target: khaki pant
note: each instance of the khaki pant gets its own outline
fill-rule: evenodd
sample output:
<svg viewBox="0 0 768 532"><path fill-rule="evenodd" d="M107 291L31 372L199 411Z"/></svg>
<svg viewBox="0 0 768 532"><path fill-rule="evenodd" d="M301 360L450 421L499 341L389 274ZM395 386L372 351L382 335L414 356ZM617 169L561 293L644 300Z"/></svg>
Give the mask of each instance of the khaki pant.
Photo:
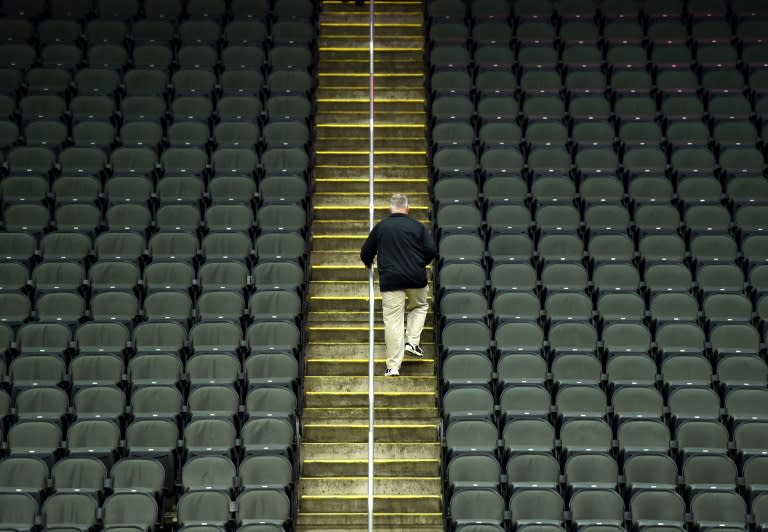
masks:
<svg viewBox="0 0 768 532"><path fill-rule="evenodd" d="M385 330L386 362L388 369L400 369L404 356L404 344L407 342L418 346L428 310L427 296L428 292L428 286L421 288L389 291L381 292L382 298L383 321ZM407 321L405 316L407 310ZM404 320L406 324L404 329Z"/></svg>

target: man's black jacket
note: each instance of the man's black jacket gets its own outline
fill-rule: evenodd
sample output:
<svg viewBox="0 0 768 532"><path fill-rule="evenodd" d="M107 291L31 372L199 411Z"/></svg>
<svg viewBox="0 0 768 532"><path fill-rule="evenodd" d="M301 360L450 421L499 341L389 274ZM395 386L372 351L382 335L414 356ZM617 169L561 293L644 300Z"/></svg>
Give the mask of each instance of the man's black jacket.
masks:
<svg viewBox="0 0 768 532"><path fill-rule="evenodd" d="M425 266L433 260L437 252L434 240L423 224L402 213L394 213L375 225L362 247L360 255L362 262L368 267L372 266L373 258L377 257L381 291L388 291L423 287L427 285Z"/></svg>

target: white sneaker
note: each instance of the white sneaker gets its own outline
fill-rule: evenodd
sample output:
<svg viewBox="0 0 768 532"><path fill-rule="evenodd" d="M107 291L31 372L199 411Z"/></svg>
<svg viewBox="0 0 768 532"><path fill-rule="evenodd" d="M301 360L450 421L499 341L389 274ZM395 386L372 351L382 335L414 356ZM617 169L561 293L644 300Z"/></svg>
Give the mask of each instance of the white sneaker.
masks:
<svg viewBox="0 0 768 532"><path fill-rule="evenodd" d="M384 375L388 377L393 376L399 376L399 370L395 369L387 369Z"/></svg>
<svg viewBox="0 0 768 532"><path fill-rule="evenodd" d="M409 353L420 358L424 356L424 353L420 346L409 343L405 343L405 345L404 350Z"/></svg>

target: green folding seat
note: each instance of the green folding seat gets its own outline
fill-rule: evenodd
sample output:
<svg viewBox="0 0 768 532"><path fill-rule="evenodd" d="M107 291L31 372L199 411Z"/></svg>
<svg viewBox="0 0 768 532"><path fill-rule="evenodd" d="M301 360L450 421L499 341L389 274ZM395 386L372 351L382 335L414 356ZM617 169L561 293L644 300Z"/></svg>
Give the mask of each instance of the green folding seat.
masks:
<svg viewBox="0 0 768 532"><path fill-rule="evenodd" d="M97 501L88 495L80 493L68 493L56 493L47 498L41 508L41 516L47 527L71 527L85 529L96 524L98 510Z"/></svg>
<svg viewBox="0 0 768 532"><path fill-rule="evenodd" d="M244 363L244 372L249 386L270 385L291 386L298 378L298 363L296 359L292 354L277 352L270 352L265 349L247 357Z"/></svg>
<svg viewBox="0 0 768 532"><path fill-rule="evenodd" d="M192 491L184 494L179 498L178 509L178 519L181 524L186 525L215 525L224 526L230 519L230 499L226 492L218 491Z"/></svg>
<svg viewBox="0 0 768 532"><path fill-rule="evenodd" d="M236 467L230 459L222 456L197 456L188 461L183 467L181 473L181 482L186 491L215 490L229 490L233 489L233 483L237 473Z"/></svg>
<svg viewBox="0 0 768 532"><path fill-rule="evenodd" d="M150 458L127 457L117 461L110 470L110 476L112 488L116 493L133 492L152 494L159 494L163 488L166 473L162 464L158 461Z"/></svg>
<svg viewBox="0 0 768 532"><path fill-rule="evenodd" d="M134 527L144 529L148 529L154 526L158 521L158 506L156 500L150 495L142 493L116 493L111 495L104 501L103 510L103 521L106 527L113 529L120 527Z"/></svg>
<svg viewBox="0 0 768 532"><path fill-rule="evenodd" d="M97 459L88 457L69 457L58 461L51 470L51 479L56 488L56 492L61 493L71 492L84 493L96 497L102 496L107 475L107 470L104 463Z"/></svg>
<svg viewBox="0 0 768 532"><path fill-rule="evenodd" d="M184 365L177 355L161 352L157 353L133 356L128 363L128 380L133 386L154 385L174 385L181 380L181 375L184 370Z"/></svg>
<svg viewBox="0 0 768 532"><path fill-rule="evenodd" d="M89 283L92 289L96 291L111 290L133 290L138 285L139 277L139 271L136 265L130 262L116 261L99 261L92 266L89 271Z"/></svg>
<svg viewBox="0 0 768 532"><path fill-rule="evenodd" d="M509 502L510 520L518 526L531 525L535 523L539 526L543 524L559 525L561 523L565 504L562 498L555 490L535 488L520 489L510 497Z"/></svg>
<svg viewBox="0 0 768 532"><path fill-rule="evenodd" d="M131 409L134 419L173 419L178 418L181 414L184 403L184 400L179 390L172 386L162 386L153 385L149 386L140 386L133 393L131 399ZM134 386L138 385L136 380L134 380Z"/></svg>
<svg viewBox="0 0 768 532"><path fill-rule="evenodd" d="M138 20L132 27L132 34L134 42L138 46L156 44L167 44L172 40L175 32L174 27L168 19L168 17L158 12L162 5L161 3L154 3L146 8L147 14L147 18Z"/></svg>

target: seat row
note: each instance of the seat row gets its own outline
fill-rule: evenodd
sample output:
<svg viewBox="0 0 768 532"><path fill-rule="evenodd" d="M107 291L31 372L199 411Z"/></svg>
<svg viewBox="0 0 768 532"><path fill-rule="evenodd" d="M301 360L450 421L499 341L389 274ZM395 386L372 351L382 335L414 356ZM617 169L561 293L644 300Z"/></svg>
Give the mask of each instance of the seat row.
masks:
<svg viewBox="0 0 768 532"><path fill-rule="evenodd" d="M305 231L307 224L307 213L303 207L290 204L265 205L255 211L248 205L236 204L214 205L201 210L199 205L172 204L162 206L153 214L145 205L126 203L110 206L105 212L97 206L78 203L67 204L57 207L52 217L47 206L29 202L16 204L4 201L3 227L10 231L26 230L35 233L53 228L59 231L73 231L89 234L97 234L103 230L150 231L183 231L242 232Z"/></svg>
<svg viewBox="0 0 768 532"><path fill-rule="evenodd" d="M512 494L507 503L498 491L491 489L467 489L454 494L450 502L450 521L457 531L488 531L503 530L502 525L519 526L536 523L535 529L560 530L565 526L583 527L598 526L598 530L622 530L626 528L663 526L680 531L689 525L704 529L726 527L742 530L754 521L760 527L764 527L768 518L768 497L764 494L753 500L749 512L747 503L740 494L728 491L715 491L696 493L688 506L678 492L663 490L650 490L636 493L627 505L614 489L577 490L570 498L568 505L556 490L536 489L523 489ZM478 528L470 523L485 524L486 528Z"/></svg>
<svg viewBox="0 0 768 532"><path fill-rule="evenodd" d="M586 239L575 234L546 234L536 241L525 233L509 234L503 233L492 236L486 240L476 234L454 233L443 236L439 241L440 265L452 263L476 263L490 267L498 264L515 262L538 265L562 262L581 263L592 266L610 263L628 263L647 266L659 263L689 263L698 266L715 263L733 263L744 260L751 266L757 266L768 261L765 246L768 242L767 238L760 234L745 235L740 244L732 237L725 235L701 235L692 237L687 245L684 238L674 233L662 233L645 235L636 240L623 233L612 233L592 235Z"/></svg>
<svg viewBox="0 0 768 532"><path fill-rule="evenodd" d="M157 395L170 401L168 405L159 407L168 412L173 410L172 404L180 405L180 397L175 388L183 389L209 385L227 385L241 390L264 386L294 388L299 377L299 362L293 354L264 350L248 356L235 352L212 351L192 354L188 357L168 352L151 352L131 355L126 363L122 354L113 345L103 345L103 350L89 351L85 349L69 358L58 354L38 354L13 357L7 368L4 360L0 361L0 377L5 385L23 389L35 386L69 386L79 389L90 386L107 386L130 387L163 386L173 388ZM144 412L152 412L152 392L143 392L145 402ZM7 413L12 401L5 395L3 414ZM4 352L10 346L4 345ZM291 409L283 408L284 413ZM159 405L154 401L156 410Z"/></svg>
<svg viewBox="0 0 768 532"><path fill-rule="evenodd" d="M266 54L261 45L230 45L222 48L220 54L215 46L204 44L186 44L176 52L168 45L153 44L136 46L131 52L121 44L95 44L84 50L73 44L50 44L43 46L38 55L32 46L23 44L0 44L0 68L25 72L34 67L62 70L72 72L86 68L90 69L88 76L82 75L83 79L98 77L104 79L115 79L108 71L122 71L129 67L155 69L163 71L183 72L188 70L210 72L217 71L260 70L268 67L277 70L291 69L308 70L313 65L313 54L307 43L297 44L289 42L284 45L277 45ZM102 69L108 72L97 72L92 69Z"/></svg>
<svg viewBox="0 0 768 532"><path fill-rule="evenodd" d="M432 185L432 198L438 208L447 204L484 204L488 210L498 204L554 204L555 200L566 205L581 204L585 207L584 217L592 206L617 206L623 208L654 204L668 205L678 203L681 208L697 205L716 205L724 203L735 209L743 205L760 205L768 202L768 182L760 175L747 174L743 176L727 176L722 180L713 176L693 176L676 179L668 176L652 175L623 180L613 176L589 176L584 179L573 176L568 178L552 177L494 176L485 181L481 188L476 181L460 176L443 178ZM594 215L602 211L596 210Z"/></svg>
<svg viewBox="0 0 768 532"><path fill-rule="evenodd" d="M15 336L10 328L3 328L3 348L11 348L21 353L46 353L56 355L74 351L81 353L120 353L129 348L137 353L177 353L190 350L198 352L237 352L243 349L252 353L263 352L283 352L296 353L302 342L302 332L291 319L285 320L256 321L244 329L240 324L229 321L213 321L196 324L189 331L180 323L170 320L143 322L130 331L126 325L115 321L103 322L92 321L79 325L74 332L62 323L48 323L32 322L22 325Z"/></svg>
<svg viewBox="0 0 768 532"><path fill-rule="evenodd" d="M148 265L142 270L137 263L104 260L93 263L86 269L84 264L70 261L44 261L35 265L31 271L21 262L6 262L0 265L0 289L3 293L10 291L36 292L40 294L61 291L84 292L90 291L92 297L104 292L149 293L168 290L202 292L221 290L241 291L247 294L255 290L286 290L302 293L306 283L304 270L298 264L289 262L263 261L249 269L242 261L209 262L195 269L193 264L181 262L155 262Z"/></svg>
<svg viewBox="0 0 768 532"><path fill-rule="evenodd" d="M122 425L128 420L141 419L177 419L181 421L200 419L222 418L242 423L249 419L264 417L283 418L294 421L298 401L294 392L286 387L270 386L254 387L242 395L234 386L213 384L195 387L187 394L172 386L139 386L128 394L114 386L86 386L69 395L64 388L37 386L27 388L16 387L10 407L4 406L6 421L13 419L18 421L45 420L66 425L89 419L100 419L112 421ZM6 395L3 402L9 400Z"/></svg>
<svg viewBox="0 0 768 532"><path fill-rule="evenodd" d="M2 12L4 17L35 20L50 13L50 17L83 20L95 15L102 19L129 21L143 16L161 20L173 20L184 15L192 19L206 19L217 20L231 17L239 19L261 18L271 15L304 15L303 11L311 6L305 1L280 0L273 2L262 0L234 0L231 4L222 0L159 0L155 2L143 2L139 0L80 0L62 5L44 0L25 1L21 0L11 0L4 5Z"/></svg>
<svg viewBox="0 0 768 532"><path fill-rule="evenodd" d="M58 492L76 491L102 499L106 493L122 493L131 491L153 495L160 503L171 486L166 485L167 475L163 462L150 457L131 456L123 458L112 464L88 457L64 457L56 459L51 467L41 459L29 456L7 457L0 461L0 491L26 493L36 498ZM234 494L253 489L283 489L290 493L296 478L294 467L285 456L265 454L250 456L236 463L228 457L217 455L202 455L194 456L185 461L181 468L180 477L171 479L179 485L183 493L206 490L220 490Z"/></svg>
<svg viewBox="0 0 768 532"><path fill-rule="evenodd" d="M137 232L121 231L102 232L93 242L85 233L50 233L41 239L39 251L44 260L65 260L84 261L94 257L98 260L144 262L151 258L158 261L215 262L235 260L250 264L256 261L293 261L302 264L307 252L307 243L301 235L295 232L278 232L264 233L255 239L243 232L232 232L210 233L201 240L195 233L183 231L165 231L154 234L149 240ZM37 260L36 238L31 234L34 228L27 227L28 232L0 232L0 253L5 259L25 262Z"/></svg>
<svg viewBox="0 0 768 532"><path fill-rule="evenodd" d="M434 217L435 228L438 234L458 233L480 233L488 230L491 234L521 232L531 232L540 234L590 232L594 233L625 232L635 232L640 235L659 233L678 233L693 236L708 234L753 234L761 231L761 221L768 218L768 207L754 204L740 206L733 211L722 205L694 203L681 208L677 205L662 202L638 205L629 209L621 205L595 205L587 207L582 214L574 205L552 203L546 204L548 185L546 177L533 182L534 198L543 197L533 210L528 205L493 205L483 212L480 207L470 204L451 204L440 206ZM538 190L543 192L539 197Z"/></svg>
<svg viewBox="0 0 768 532"><path fill-rule="evenodd" d="M76 124L70 129L66 123L56 120L43 120L31 122L24 127L22 145L33 146L45 146L58 151L71 144L77 147L96 147L109 150L112 146L119 145L128 147L145 146L158 149L166 143L170 148L201 147L213 151L217 148L241 148L257 149L261 152L272 147L286 147L305 146L310 143L310 134L307 125L299 121L286 121L275 119L266 123L263 129L256 123L222 121L215 126L212 135L208 124L202 121L180 121L170 125L165 133L160 123L139 121L126 123L118 130L112 123L104 121L89 121ZM19 138L18 126L11 121L0 122L1 145L7 147L16 145Z"/></svg>
<svg viewBox="0 0 768 532"><path fill-rule="evenodd" d="M55 494L47 498L39 508L34 498L25 494L0 494L4 509L1 514L4 522L20 529L33 528L37 522L43 522L49 527L66 527L79 526L90 528L100 524L107 530L127 527L149 530L156 526L159 521L157 502L150 496L142 493L115 493L104 501L104 506L100 508L97 500L91 496L74 492ZM239 530L283 530L282 525L290 520L292 504L287 495L281 491L267 489L243 492L234 502L226 493L220 491L200 492L191 492L179 498L178 523L189 525L206 525L213 524L222 527L232 521L246 526L250 523L261 523L255 528L243 526ZM263 523L272 523L265 529Z"/></svg>
<svg viewBox="0 0 768 532"><path fill-rule="evenodd" d="M679 321L664 322L652 330L642 322L618 321L610 323L603 327L597 327L590 322L568 321L558 322L546 328L531 320L505 321L497 327L492 327L478 320L457 320L447 324L438 335L442 355L457 352L489 352L501 354L533 352L566 353L595 353L599 351L614 354L623 352L632 353L657 353L662 357L690 354L711 353L718 358L732 354L743 354L758 355L765 349L764 339L754 325L743 323L721 323L712 328L708 336L707 331L695 322Z"/></svg>
<svg viewBox="0 0 768 532"><path fill-rule="evenodd" d="M51 184L47 179L36 176L10 176L0 181L0 191L4 204L8 205L28 202L46 204L52 203L57 207L74 204L101 206L106 202L107 208L123 204L157 207L173 204L198 205L209 208L232 205L236 214L240 206L247 206L257 212L260 207L273 204L304 204L308 198L309 186L304 177L289 175L271 175L257 180L248 176L217 176L207 182L197 178L180 176L160 178L156 183L151 179L141 176L135 177L127 176L109 177L104 184L98 176L57 176Z"/></svg>
<svg viewBox="0 0 768 532"><path fill-rule="evenodd" d="M440 149L431 158L432 173L437 180L450 176L481 178L527 175L538 176L578 175L583 178L599 175L637 177L645 175L657 177L669 174L681 176L710 176L717 175L732 176L745 175L763 176L765 164L763 153L755 148L745 147L731 147L716 153L704 147L686 147L675 151L670 155L658 147L632 147L620 154L608 147L579 149L575 155L561 147L538 147L523 153L517 148L507 146L491 147L478 155L473 149L452 146Z"/></svg>
<svg viewBox="0 0 768 532"><path fill-rule="evenodd" d="M442 395L443 417L447 423L461 419L488 419L504 423L517 418L533 418L548 419L558 423L565 423L572 419L603 419L616 424L631 419L660 419L669 422L673 427L686 419L713 420L726 419L733 423L748 421L767 421L768 412L752 402L766 399L768 391L763 388L751 388L747 386L727 392L723 398L711 388L687 386L679 387L666 394L651 386L620 386L609 395L598 386L582 385L563 385L554 393L541 386L531 385L516 385L505 387L497 397L486 387L471 386L451 387Z"/></svg>
<svg viewBox="0 0 768 532"><path fill-rule="evenodd" d="M188 293L176 291L156 291L141 299L132 293L121 291L106 291L87 298L77 292L59 290L32 298L20 292L0 292L0 322L15 325L28 321L57 322L73 325L91 319L98 321L118 321L130 326L140 320L169 320L182 322L223 320L248 323L252 321L269 320L299 320L303 314L301 298L296 291L281 290L261 290L254 293L246 300L242 293L226 290L207 291L194 301Z"/></svg>
<svg viewBox="0 0 768 532"><path fill-rule="evenodd" d="M441 363L440 378L444 390L466 386L484 386L492 390L505 390L509 388L523 387L523 394L533 386L568 386L576 383L605 386L609 389L619 389L624 386L641 386L652 387L659 384L666 390L673 390L684 386L719 387L723 390L744 387L764 387L766 383L766 362L754 355L729 354L717 360L714 366L709 359L699 354L680 353L664 358L660 364L646 354L630 353L609 354L604 366L601 360L594 356L581 354L568 354L556 356L548 362L541 354L526 352L503 355L495 362L484 352L470 352L448 354Z"/></svg>
<svg viewBox="0 0 768 532"><path fill-rule="evenodd" d="M153 456L168 461L175 455L191 456L206 454L229 456L234 458L256 454L277 454L293 458L296 445L296 423L280 417L252 417L239 428L233 421L223 418L195 419L186 424L181 435L176 421L158 418L138 419L129 423L123 432L116 422L103 419L91 419L79 420L69 425L65 433L57 421L27 420L18 421L9 427L4 447L5 454L12 456L28 456L33 454L51 463L55 457L64 454L71 456L90 456L112 461L119 456Z"/></svg>
<svg viewBox="0 0 768 532"><path fill-rule="evenodd" d="M221 148L209 155L201 148L167 148L159 158L155 150L145 147L120 147L107 154L103 149L87 147L71 147L66 149L57 157L53 150L43 147L18 146L9 150L7 164L8 172L17 175L37 175L46 176L60 172L64 175L89 175L98 176L110 169L114 176L153 176L160 172L173 176L225 176L254 176L259 170L269 174L304 175L311 166L310 157L305 148L275 147L267 150L260 156L254 149L240 148Z"/></svg>
<svg viewBox="0 0 768 532"><path fill-rule="evenodd" d="M311 112L311 104L302 93L303 89L290 92L296 79L290 72L286 76L279 74L283 79L285 91L278 87L275 95L269 95L262 104L261 96L264 78L258 73L245 73L230 91L225 87L220 87L225 93L214 104L209 96L179 96L166 102L168 86L162 79L154 86L150 80L141 79L141 86L148 91L144 94L128 85L129 94L117 104L113 95L79 95L72 97L68 106L61 94L55 94L63 88L56 85L45 84L41 89L42 94L27 95L17 102L11 95L0 95L0 116L15 123L18 118L23 124L36 121L66 121L70 118L74 125L88 121L111 122L150 122L165 123L171 120L208 122L212 120L235 121L257 123L266 115L281 120L307 121ZM43 94L49 91L54 94Z"/></svg>
<svg viewBox="0 0 768 532"><path fill-rule="evenodd" d="M116 19L92 18L85 21L69 18L50 17L39 20L36 25L33 21L16 18L3 18L0 24L7 42L23 43L38 42L43 46L54 44L92 45L103 44L130 44L139 45L158 44L165 45L175 43L182 45L199 44L218 45L261 45L269 42L280 44L296 40L300 36L293 33L297 26L287 26L288 19L302 17L297 13L288 17L269 17L231 20L223 24L220 19L202 18L157 18L151 15L131 22Z"/></svg>
<svg viewBox="0 0 768 532"><path fill-rule="evenodd" d="M585 321L608 324L618 321L642 322L657 327L664 323L675 321L699 323L709 329L723 322L764 324L768 318L768 299L763 295L754 306L750 298L740 294L715 293L704 296L702 300L688 293L663 291L652 293L646 298L634 293L603 293L596 300L583 292L559 291L547 289L546 295L541 297L531 292L497 292L490 303L483 292L465 290L449 292L441 296L438 304L441 317L447 322L465 319L484 319L497 325L509 321L530 320L545 324L553 324L562 321ZM37 307L43 309L50 300L47 295L38 300Z"/></svg>
<svg viewBox="0 0 768 532"><path fill-rule="evenodd" d="M550 0L543 2L532 0L516 0L512 2L495 2L491 0L474 0L468 4L455 0L432 0L427 7L427 15L432 21L449 20L462 20L467 17L478 20L514 17L521 20L537 19L548 20L557 17L564 20L575 19L592 20L597 14L606 20L643 18L649 20L672 18L679 18L686 15L695 19L737 19L753 17L758 18L768 15L763 6L750 0L694 0L690 1L676 0L671 2L657 1L644 2L636 1L605 0L584 3L577 0L554 2Z"/></svg>

